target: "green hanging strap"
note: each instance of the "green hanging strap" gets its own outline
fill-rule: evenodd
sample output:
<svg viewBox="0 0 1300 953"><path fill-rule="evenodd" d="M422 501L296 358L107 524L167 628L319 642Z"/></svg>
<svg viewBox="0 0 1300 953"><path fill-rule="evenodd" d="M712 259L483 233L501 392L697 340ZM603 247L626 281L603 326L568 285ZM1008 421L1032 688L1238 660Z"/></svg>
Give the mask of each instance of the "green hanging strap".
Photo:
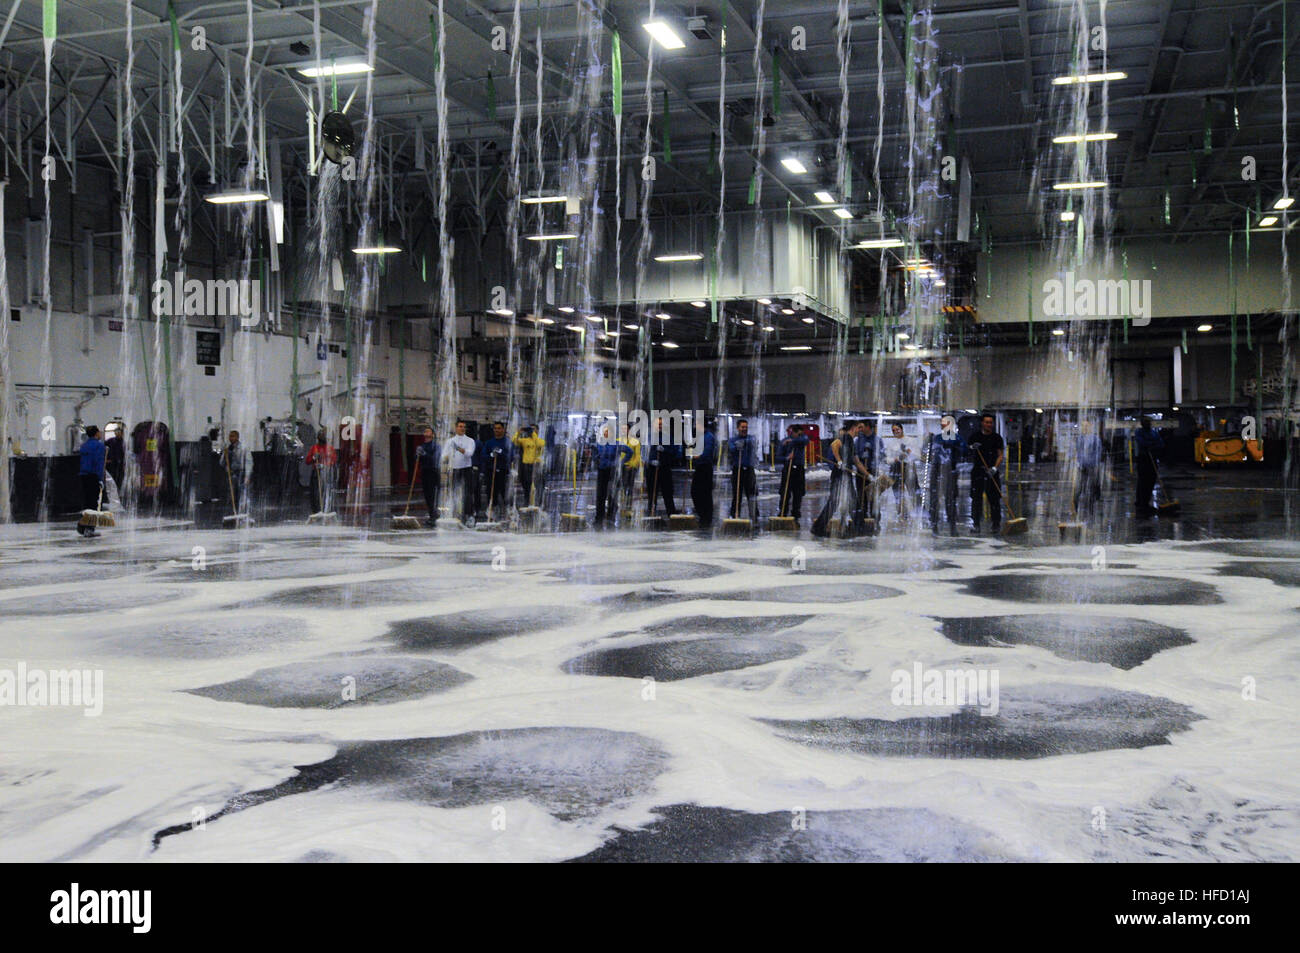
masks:
<svg viewBox="0 0 1300 953"><path fill-rule="evenodd" d="M663 155L665 163L672 164L671 134L669 104L669 95L667 90L663 90L662 123L663 147Z"/></svg>
<svg viewBox="0 0 1300 953"><path fill-rule="evenodd" d="M1237 318L1235 314L1230 317L1230 390L1229 388L1230 399L1235 399L1236 391L1237 351Z"/></svg>
<svg viewBox="0 0 1300 953"><path fill-rule="evenodd" d="M435 13L430 13L429 20L430 32L433 48L433 53L432 68L434 73L438 72L440 61L440 53L436 15Z"/></svg>
<svg viewBox="0 0 1300 953"><path fill-rule="evenodd" d="M168 17L170 21L174 52L180 53L182 48L177 16L174 3L169 0L168 5Z"/></svg>
<svg viewBox="0 0 1300 953"><path fill-rule="evenodd" d="M748 204L752 205L756 203L757 193L757 170L751 176L748 193Z"/></svg>
<svg viewBox="0 0 1300 953"><path fill-rule="evenodd" d="M43 11L43 35L45 40L53 42L57 35L57 0L44 0Z"/></svg>
<svg viewBox="0 0 1300 953"><path fill-rule="evenodd" d="M623 73L621 47L619 32L613 30L611 55L613 86L613 112L615 116L623 116Z"/></svg>
<svg viewBox="0 0 1300 953"><path fill-rule="evenodd" d="M332 111L338 112L338 84L335 60L331 56L331 105Z"/></svg>
<svg viewBox="0 0 1300 953"><path fill-rule="evenodd" d="M1181 335L1181 348L1184 355L1188 354L1188 349L1187 332L1184 328Z"/></svg>

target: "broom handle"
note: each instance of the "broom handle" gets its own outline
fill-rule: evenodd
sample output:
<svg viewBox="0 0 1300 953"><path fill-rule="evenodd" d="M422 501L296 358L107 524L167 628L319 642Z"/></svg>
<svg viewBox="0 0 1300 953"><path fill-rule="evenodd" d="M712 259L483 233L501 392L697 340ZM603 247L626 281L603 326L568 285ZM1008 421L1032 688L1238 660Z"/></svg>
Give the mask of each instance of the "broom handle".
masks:
<svg viewBox="0 0 1300 953"><path fill-rule="evenodd" d="M657 516L657 487L659 480L659 475L661 463L657 462L655 466L655 473L653 483L653 488L651 492L652 516Z"/></svg>
<svg viewBox="0 0 1300 953"><path fill-rule="evenodd" d="M1014 520L1019 518L1012 507L1010 503L1008 494L1000 493L1000 499L1004 502L1011 517ZM977 446L976 451L987 472L993 476L993 480L996 485L997 482L996 471L990 470L979 448Z"/></svg>
<svg viewBox="0 0 1300 953"><path fill-rule="evenodd" d="M410 481L410 485L408 489L408 495L403 515L404 518L409 515L409 510L413 494L414 483L420 472L420 456L417 454L412 476Z"/></svg>
<svg viewBox="0 0 1300 953"><path fill-rule="evenodd" d="M238 516L233 490L233 481L231 473L229 452L225 454L226 471L228 480L228 485L232 508L232 516Z"/></svg>
<svg viewBox="0 0 1300 953"><path fill-rule="evenodd" d="M792 457L787 460L785 480L785 485L783 491L781 509L781 516L784 518L786 514L786 500L788 496L792 461Z"/></svg>

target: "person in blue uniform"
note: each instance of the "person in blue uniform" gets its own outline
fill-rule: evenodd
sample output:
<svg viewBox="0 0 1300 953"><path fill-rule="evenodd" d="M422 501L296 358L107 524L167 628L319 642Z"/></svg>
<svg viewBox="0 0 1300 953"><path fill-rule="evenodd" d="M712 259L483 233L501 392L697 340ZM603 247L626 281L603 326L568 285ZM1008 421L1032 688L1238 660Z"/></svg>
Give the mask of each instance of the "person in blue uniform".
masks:
<svg viewBox="0 0 1300 953"><path fill-rule="evenodd" d="M980 534L984 501L987 497L990 516L991 532L995 535L1000 532L1002 491L998 474L999 467L1004 459L1005 443L1001 435L996 432L994 414L986 413L981 416L979 429L969 441L972 460L971 483L970 491L972 527L975 534Z"/></svg>
<svg viewBox="0 0 1300 953"><path fill-rule="evenodd" d="M99 511L106 460L106 446L99 436L98 426L91 425L86 427L86 439L79 448L80 464L79 475L83 510ZM89 537L98 536L93 526L83 526L78 522L77 530L79 534Z"/></svg>
<svg viewBox="0 0 1300 953"><path fill-rule="evenodd" d="M709 419L704 422L702 435L698 436L698 455L694 461L692 478L691 495L695 513L703 530L712 526L714 506L715 469L718 459L718 442L714 432L715 420Z"/></svg>
<svg viewBox="0 0 1300 953"><path fill-rule="evenodd" d="M487 506L489 519L498 519L508 497L511 464L513 459L513 445L507 436L505 425L500 422L493 424L493 436L483 442L482 449L483 478L488 492Z"/></svg>
<svg viewBox="0 0 1300 953"><path fill-rule="evenodd" d="M806 491L805 471L807 450L810 440L800 425L791 425L787 430L787 436L779 444L775 460L781 479L780 495L781 503L781 516L792 516L797 522L800 517L801 503Z"/></svg>
<svg viewBox="0 0 1300 953"><path fill-rule="evenodd" d="M600 529L613 523L613 515L616 507L611 499L613 489L619 485L622 466L632 455L632 448L625 443L613 439L610 427L606 426L602 430L596 442L594 456L597 476L596 499L595 528Z"/></svg>
<svg viewBox="0 0 1300 953"><path fill-rule="evenodd" d="M957 428L955 418L945 414L941 419L941 430L930 439L928 466L929 470L929 513L932 533L936 535L940 532L939 499L943 496L945 513L951 536L957 536L957 467L968 451L967 445Z"/></svg>
<svg viewBox="0 0 1300 953"><path fill-rule="evenodd" d="M439 514L439 498L441 474L441 449L436 440L433 428L427 426L424 431L424 442L417 447L416 454L428 516L425 522L426 526L435 527Z"/></svg>
<svg viewBox="0 0 1300 953"><path fill-rule="evenodd" d="M1135 507L1135 513L1139 516L1148 516L1153 513L1152 498L1154 489L1158 476L1156 462L1165 445L1160 431L1153 428L1151 417L1143 416L1140 422L1140 429L1134 434L1134 442L1137 471L1137 485Z"/></svg>
<svg viewBox="0 0 1300 953"><path fill-rule="evenodd" d="M665 506L666 514L671 517L677 512L674 500L673 467L676 457L675 448L667 444L667 440L662 431L663 418L656 416L653 434L643 447L644 473L645 487L647 494L646 514L651 516L657 504L657 498L662 498Z"/></svg>
<svg viewBox="0 0 1300 953"><path fill-rule="evenodd" d="M741 497L748 497L750 503L751 519L756 524L758 520L758 508L756 494L755 464L758 456L757 441L748 433L748 421L740 420L737 424L737 434L728 441L729 457L732 470L731 477L731 519L739 518Z"/></svg>

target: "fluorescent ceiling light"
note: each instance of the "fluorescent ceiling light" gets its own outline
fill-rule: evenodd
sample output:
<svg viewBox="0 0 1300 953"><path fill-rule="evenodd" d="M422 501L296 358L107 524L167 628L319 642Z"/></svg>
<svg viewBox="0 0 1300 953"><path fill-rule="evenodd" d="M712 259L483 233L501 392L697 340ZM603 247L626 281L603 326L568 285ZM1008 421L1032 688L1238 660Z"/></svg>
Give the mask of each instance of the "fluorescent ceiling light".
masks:
<svg viewBox="0 0 1300 953"><path fill-rule="evenodd" d="M764 326L762 330L765 332L771 332L775 331L775 327L770 325Z"/></svg>
<svg viewBox="0 0 1300 953"><path fill-rule="evenodd" d="M764 305L771 305L772 302L770 298L763 297L757 299L757 303Z"/></svg>
<svg viewBox="0 0 1300 953"><path fill-rule="evenodd" d="M1081 135L1063 135L1054 137L1052 141L1057 144L1076 143L1082 141L1086 142L1097 141L1106 141L1113 140L1118 138L1118 134L1113 132L1100 132L1096 133L1089 133Z"/></svg>
<svg viewBox="0 0 1300 953"><path fill-rule="evenodd" d="M1278 211L1283 211L1288 209L1293 205L1295 200L1294 197L1289 196L1285 196L1277 199L1273 206L1273 210Z"/></svg>
<svg viewBox="0 0 1300 953"><path fill-rule="evenodd" d="M815 324L815 319L810 316L801 319L803 323L808 324Z"/></svg>
<svg viewBox="0 0 1300 953"><path fill-rule="evenodd" d="M569 198L565 195L538 195L536 196L528 196L521 199L522 204L566 203Z"/></svg>
<svg viewBox="0 0 1300 953"><path fill-rule="evenodd" d="M697 300L691 302L692 306L699 308L703 308L707 306L706 302Z"/></svg>
<svg viewBox="0 0 1300 953"><path fill-rule="evenodd" d="M791 315L796 314L794 310L790 308L782 308L781 310L783 315Z"/></svg>
<svg viewBox="0 0 1300 953"><path fill-rule="evenodd" d="M333 76L353 75L372 71L373 67L364 62L346 62L328 65L305 67L299 67L298 71L302 76L310 78Z"/></svg>
<svg viewBox="0 0 1300 953"><path fill-rule="evenodd" d="M790 345L788 346L782 346L781 351L811 351L813 347L806 345Z"/></svg>
<svg viewBox="0 0 1300 953"><path fill-rule="evenodd" d="M665 313L658 313L654 316L661 320L667 320L671 319L672 315Z"/></svg>
<svg viewBox="0 0 1300 953"><path fill-rule="evenodd" d="M354 254L373 255L379 255L397 253L401 251L400 247L390 246L373 246L369 247L357 247L352 249Z"/></svg>
<svg viewBox="0 0 1300 953"><path fill-rule="evenodd" d="M1075 220L1076 216L1075 212L1067 210L1060 213L1060 222L1071 222Z"/></svg>
<svg viewBox="0 0 1300 953"><path fill-rule="evenodd" d="M1051 333L1055 336L1062 336L1066 333L1062 328L1054 328Z"/></svg>
<svg viewBox="0 0 1300 953"><path fill-rule="evenodd" d="M1258 223L1258 227L1263 228L1268 228L1276 225L1278 221L1278 216L1270 215L1261 219Z"/></svg>
<svg viewBox="0 0 1300 953"><path fill-rule="evenodd" d="M540 234L525 236L529 241L542 242L560 240L569 240L578 238L577 233L556 233L552 234Z"/></svg>
<svg viewBox="0 0 1300 953"><path fill-rule="evenodd" d="M852 212L842 207L838 207L833 210L833 213L841 219L851 219L854 217Z"/></svg>
<svg viewBox="0 0 1300 953"><path fill-rule="evenodd" d="M905 245L905 241L899 238L883 238L879 239L870 239L859 242L856 247L867 249L879 249L901 247Z"/></svg>
<svg viewBox="0 0 1300 953"><path fill-rule="evenodd" d="M829 204L835 201L834 197L829 191L818 191L813 194L817 201L825 204Z"/></svg>
<svg viewBox="0 0 1300 953"><path fill-rule="evenodd" d="M562 306L557 309L563 313L571 314L575 312L575 308L568 306Z"/></svg>
<svg viewBox="0 0 1300 953"><path fill-rule="evenodd" d="M238 190L212 193L204 197L206 201L213 204L230 204L260 202L269 200L269 195L262 192Z"/></svg>
<svg viewBox="0 0 1300 953"><path fill-rule="evenodd" d="M667 22L661 19L656 19L642 23L647 33L665 49L674 50L684 48L685 42L672 28Z"/></svg>
<svg viewBox="0 0 1300 953"><path fill-rule="evenodd" d="M1127 74L1120 71L1113 72L1078 74L1057 77L1053 79L1053 85L1067 85L1122 80L1127 78Z"/></svg>
<svg viewBox="0 0 1300 953"><path fill-rule="evenodd" d="M807 170L804 164L797 157L787 157L780 160L782 165L790 172L796 174L806 174Z"/></svg>
<svg viewBox="0 0 1300 953"><path fill-rule="evenodd" d="M585 333L586 329L580 326L574 325L566 325L565 329L579 334Z"/></svg>
<svg viewBox="0 0 1300 953"><path fill-rule="evenodd" d="M514 315L514 311L507 309L495 309L492 313L505 317L510 317Z"/></svg>
<svg viewBox="0 0 1300 953"><path fill-rule="evenodd" d="M1052 186L1056 190L1075 190L1101 188L1107 187L1108 183L1105 181L1090 181L1086 182L1073 182L1057 183Z"/></svg>
<svg viewBox="0 0 1300 953"><path fill-rule="evenodd" d="M687 262L700 261L704 257L701 253L673 253L655 256L655 261L663 263Z"/></svg>
<svg viewBox="0 0 1300 953"><path fill-rule="evenodd" d="M538 324L547 325L552 325L556 322L552 319L547 317L543 317L536 320Z"/></svg>
<svg viewBox="0 0 1300 953"><path fill-rule="evenodd" d="M621 331L606 331L604 334L605 337L617 337L621 336Z"/></svg>
<svg viewBox="0 0 1300 953"><path fill-rule="evenodd" d="M1202 324L1197 327L1197 331L1202 333L1211 331L1213 328L1213 324Z"/></svg>
<svg viewBox="0 0 1300 953"><path fill-rule="evenodd" d="M593 314L585 316L586 320L591 323L600 323L604 320L602 316Z"/></svg>
<svg viewBox="0 0 1300 953"><path fill-rule="evenodd" d="M628 323L623 325L624 329L634 331L639 331L640 329L638 325Z"/></svg>
<svg viewBox="0 0 1300 953"><path fill-rule="evenodd" d="M677 349L679 345L674 342L670 341L662 341L661 344L664 348L671 349Z"/></svg>
<svg viewBox="0 0 1300 953"><path fill-rule="evenodd" d="M741 319L741 323L745 326L752 327L755 322L750 319Z"/></svg>

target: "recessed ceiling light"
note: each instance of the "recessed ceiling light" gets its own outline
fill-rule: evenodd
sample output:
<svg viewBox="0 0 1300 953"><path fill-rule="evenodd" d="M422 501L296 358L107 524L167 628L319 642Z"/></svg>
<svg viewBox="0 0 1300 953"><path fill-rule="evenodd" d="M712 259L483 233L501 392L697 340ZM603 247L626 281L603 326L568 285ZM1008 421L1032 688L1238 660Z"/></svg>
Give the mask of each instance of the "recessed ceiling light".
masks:
<svg viewBox="0 0 1300 953"><path fill-rule="evenodd" d="M374 68L365 62L352 62L328 65L305 67L299 67L297 71L304 77L313 78L319 77L351 75L362 73L371 72Z"/></svg>
<svg viewBox="0 0 1300 953"><path fill-rule="evenodd" d="M636 331L640 330L639 326L635 324L626 323L623 327L627 330Z"/></svg>
<svg viewBox="0 0 1300 953"><path fill-rule="evenodd" d="M1202 333L1211 331L1213 328L1213 324L1202 324L1197 327L1197 331Z"/></svg>
<svg viewBox="0 0 1300 953"><path fill-rule="evenodd" d="M642 23L643 27L651 37L665 49L674 50L683 48L685 44L684 40L677 34L667 22L661 19L656 19Z"/></svg>
<svg viewBox="0 0 1300 953"><path fill-rule="evenodd" d="M794 310L790 308L782 308L781 310L783 315L791 315L796 314Z"/></svg>
<svg viewBox="0 0 1300 953"><path fill-rule="evenodd" d="M809 317L805 317L801 319L803 323L808 324L815 324L815 319L810 316Z"/></svg>
<svg viewBox="0 0 1300 953"><path fill-rule="evenodd" d="M367 246L352 248L353 254L371 255L380 255L396 253L401 251L400 247L392 246Z"/></svg>
<svg viewBox="0 0 1300 953"><path fill-rule="evenodd" d="M703 308L707 306L706 302L698 300L691 302L692 306L699 308Z"/></svg>
<svg viewBox="0 0 1300 953"><path fill-rule="evenodd" d="M782 165L790 172L794 174L805 174L807 170L804 164L797 157L787 157L780 160Z"/></svg>
<svg viewBox="0 0 1300 953"><path fill-rule="evenodd" d="M701 261L704 256L700 253L671 253L656 256L655 261L663 263L671 263Z"/></svg>
<svg viewBox="0 0 1300 953"><path fill-rule="evenodd" d="M1289 196L1285 196L1277 199L1273 206L1273 210L1278 211L1283 211L1288 209L1293 205L1295 200L1294 197Z"/></svg>
<svg viewBox="0 0 1300 953"><path fill-rule="evenodd" d="M569 198L565 195L538 195L536 196L528 196L521 199L521 204L537 204L560 203L566 203Z"/></svg>
<svg viewBox="0 0 1300 953"><path fill-rule="evenodd" d="M1057 183L1053 185L1053 189L1058 190L1078 190L1104 188L1109 184L1105 181L1088 181L1084 182L1071 182Z"/></svg>
<svg viewBox="0 0 1300 953"><path fill-rule="evenodd" d="M1122 80L1127 78L1127 74L1121 71L1113 71L1113 72L1078 74L1057 77L1053 79L1053 85L1067 85Z"/></svg>
<svg viewBox="0 0 1300 953"><path fill-rule="evenodd" d="M671 349L677 349L679 345L674 342L670 341L662 341L661 344L664 348Z"/></svg>
<svg viewBox="0 0 1300 953"><path fill-rule="evenodd" d="M655 317L661 320L668 320L672 317L669 313L656 313Z"/></svg>
<svg viewBox="0 0 1300 953"><path fill-rule="evenodd" d="M757 299L757 303L764 305L771 305L772 302L770 298L763 297Z"/></svg>
<svg viewBox="0 0 1300 953"><path fill-rule="evenodd" d="M1261 219L1258 223L1258 227L1263 228L1268 228L1276 225L1278 221L1278 216L1270 215Z"/></svg>
<svg viewBox="0 0 1300 953"><path fill-rule="evenodd" d="M601 315L594 314L590 314L585 316L586 320L591 323L602 323L604 319Z"/></svg>
<svg viewBox="0 0 1300 953"><path fill-rule="evenodd" d="M260 202L269 200L269 195L262 192L239 190L233 190L224 192L212 193L204 197L206 201L213 204L234 204Z"/></svg>
<svg viewBox="0 0 1300 953"><path fill-rule="evenodd" d="M551 325L555 324L555 320L547 317L543 317L536 320L538 324L547 325Z"/></svg>
<svg viewBox="0 0 1300 953"><path fill-rule="evenodd" d="M856 247L867 249L877 249L901 247L905 245L905 241L899 238L883 238L879 239L870 239L859 242Z"/></svg>
<svg viewBox="0 0 1300 953"><path fill-rule="evenodd" d="M1119 134L1112 132L1100 132L1080 135L1064 135L1054 137L1052 141L1057 144L1076 143L1082 141L1086 142L1093 141L1107 141L1116 139Z"/></svg>
<svg viewBox="0 0 1300 953"><path fill-rule="evenodd" d="M762 327L763 332L771 332L775 331L775 327L770 325Z"/></svg>
<svg viewBox="0 0 1300 953"><path fill-rule="evenodd" d="M829 192L824 190L815 192L814 195L817 201L825 204L829 204L835 201L834 196Z"/></svg>
<svg viewBox="0 0 1300 953"><path fill-rule="evenodd" d="M787 346L782 346L781 351L811 351L813 347L806 345L789 345Z"/></svg>
<svg viewBox="0 0 1300 953"><path fill-rule="evenodd" d="M529 241L541 242L576 239L579 236L575 233L556 233L552 234L538 234L526 236Z"/></svg>
<svg viewBox="0 0 1300 953"><path fill-rule="evenodd" d="M842 219L851 219L854 217L852 212L842 207L833 208L833 213L838 217Z"/></svg>
<svg viewBox="0 0 1300 953"><path fill-rule="evenodd" d="M557 309L563 313L571 314L575 312L575 308L568 306L562 306Z"/></svg>
<svg viewBox="0 0 1300 953"><path fill-rule="evenodd" d="M1060 222L1071 222L1075 220L1076 216L1075 212L1067 210L1060 213Z"/></svg>

